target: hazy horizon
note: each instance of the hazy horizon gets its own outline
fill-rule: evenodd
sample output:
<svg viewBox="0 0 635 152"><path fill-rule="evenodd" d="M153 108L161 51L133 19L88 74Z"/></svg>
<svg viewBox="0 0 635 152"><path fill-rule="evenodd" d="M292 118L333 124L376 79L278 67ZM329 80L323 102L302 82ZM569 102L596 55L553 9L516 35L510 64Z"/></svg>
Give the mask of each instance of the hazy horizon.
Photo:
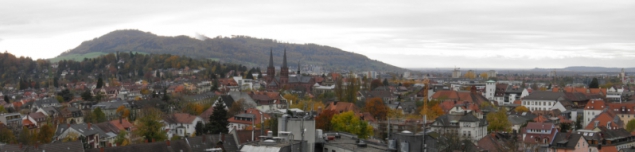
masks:
<svg viewBox="0 0 635 152"><path fill-rule="evenodd" d="M456 1L401 1L397 3L386 3L382 1L326 1L312 2L290 1L197 1L187 2L127 1L104 1L98 2L76 1L57 2L25 1L0 1L0 18L0 50L10 52L19 56L29 56L33 58L51 58L76 47L83 42L120 29L136 29L164 36L186 35L192 37L203 35L210 37L240 35L272 39L292 43L311 43L330 46L365 55L372 59L404 68L464 67L502 69L560 68L571 66L624 67L635 64L635 12L635 1L621 0L599 2L570 0L558 1L539 0L527 1L495 1L491 0L475 1L460 0Z"/></svg>

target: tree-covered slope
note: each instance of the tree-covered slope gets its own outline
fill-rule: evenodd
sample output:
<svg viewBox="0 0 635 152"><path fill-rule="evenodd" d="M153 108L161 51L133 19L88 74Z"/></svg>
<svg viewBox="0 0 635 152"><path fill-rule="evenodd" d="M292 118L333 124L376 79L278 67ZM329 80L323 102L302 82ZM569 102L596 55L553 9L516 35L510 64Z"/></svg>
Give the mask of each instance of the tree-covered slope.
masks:
<svg viewBox="0 0 635 152"><path fill-rule="evenodd" d="M244 36L221 37L209 38L201 40L185 36L168 37L164 36L158 36L152 33L135 30L117 30L97 38L81 43L81 45L69 51L63 53L55 58L69 58L68 56L81 56L85 54L99 52L107 53L118 52L141 52L155 54L169 54L180 55L197 58L204 58L242 64L252 66L265 67L268 63L269 50L273 48L274 54L274 62L275 66L281 66L283 51L286 47L289 65L294 66L299 62L304 65L314 65L323 66L330 69L349 70L367 70L398 71L402 69L379 61L369 59L364 55L343 51L337 48L313 44L292 44L279 42L271 39L261 39Z"/></svg>

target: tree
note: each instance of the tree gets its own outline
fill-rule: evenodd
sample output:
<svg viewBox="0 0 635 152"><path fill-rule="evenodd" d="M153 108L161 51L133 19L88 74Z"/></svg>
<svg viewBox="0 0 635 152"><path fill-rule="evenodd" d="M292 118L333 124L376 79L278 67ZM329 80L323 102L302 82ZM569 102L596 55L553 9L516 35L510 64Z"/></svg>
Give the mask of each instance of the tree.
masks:
<svg viewBox="0 0 635 152"><path fill-rule="evenodd" d="M389 109L387 116L388 118L395 119L400 119L405 117L404 112L403 114L403 110L399 109Z"/></svg>
<svg viewBox="0 0 635 152"><path fill-rule="evenodd" d="M196 136L199 136L204 134L205 133L204 128L204 126L201 122L197 122L195 126L195 132Z"/></svg>
<svg viewBox="0 0 635 152"><path fill-rule="evenodd" d="M381 81L382 80L376 79L375 79L371 81L370 86L370 90L374 90L376 88L381 86L382 85L383 85Z"/></svg>
<svg viewBox="0 0 635 152"><path fill-rule="evenodd" d="M315 118L316 122L316 128L321 129L325 131L331 131L332 129L331 130L332 124L331 126L331 121L336 112L332 110L324 110Z"/></svg>
<svg viewBox="0 0 635 152"><path fill-rule="evenodd" d="M389 84L388 80L385 78L384 78L383 82L382 82L384 86L388 86Z"/></svg>
<svg viewBox="0 0 635 152"><path fill-rule="evenodd" d="M518 113L529 112L529 109L527 107L523 106L519 106L514 109L516 113L517 112Z"/></svg>
<svg viewBox="0 0 635 152"><path fill-rule="evenodd" d="M99 76L96 86L97 89L101 89L103 87L104 83L102 78L100 77Z"/></svg>
<svg viewBox="0 0 635 152"><path fill-rule="evenodd" d="M320 101L315 101L311 99L307 99L309 100L301 100L295 104L291 105L290 108L296 108L301 109L305 111L317 110L320 108L325 108L326 106Z"/></svg>
<svg viewBox="0 0 635 152"><path fill-rule="evenodd" d="M418 112L422 115L425 115L428 120L434 120L438 117L444 114L444 112L442 108L440 107L439 102L440 101L434 100L433 100L422 106L420 112Z"/></svg>
<svg viewBox="0 0 635 152"><path fill-rule="evenodd" d="M93 99L92 94L89 89L86 89L81 95L82 99L86 101L92 101Z"/></svg>
<svg viewBox="0 0 635 152"><path fill-rule="evenodd" d="M511 130L511 124L508 119L507 116L505 108L503 108L498 111L499 112L489 113L486 117L486 119L489 123L488 127L488 131L501 131L506 132Z"/></svg>
<svg viewBox="0 0 635 152"><path fill-rule="evenodd" d="M224 133L228 133L228 129L227 127L229 124L227 114L228 114L223 105L221 102L217 102L214 106L214 110L212 114L209 119L210 119L210 122L208 128L209 133L214 134Z"/></svg>
<svg viewBox="0 0 635 152"><path fill-rule="evenodd" d="M589 88L599 88L599 83L597 78L593 78L589 85Z"/></svg>
<svg viewBox="0 0 635 152"><path fill-rule="evenodd" d="M474 71L470 70L468 71L464 74L464 77L470 79L474 79L476 77L476 73L475 75Z"/></svg>
<svg viewBox="0 0 635 152"><path fill-rule="evenodd" d="M291 103L289 103L292 107L294 104L293 105L294 101L296 104L300 101L298 101L299 99L296 95L290 94L285 94L283 97L289 102Z"/></svg>
<svg viewBox="0 0 635 152"><path fill-rule="evenodd" d="M130 114L130 110L124 106L123 105L119 106L116 110L116 113L122 118L128 118Z"/></svg>
<svg viewBox="0 0 635 152"><path fill-rule="evenodd" d="M38 136L38 141L41 143L49 143L51 142L53 137L55 133L55 128L51 127L47 124L45 124L40 127Z"/></svg>
<svg viewBox="0 0 635 152"><path fill-rule="evenodd" d="M11 103L9 98L8 95L5 95L4 97L4 101L7 103Z"/></svg>
<svg viewBox="0 0 635 152"><path fill-rule="evenodd" d="M564 123L560 123L560 125L559 125L561 130L559 131L562 132L568 132L568 130L571 130L573 124L572 124L568 122Z"/></svg>
<svg viewBox="0 0 635 152"><path fill-rule="evenodd" d="M373 129L366 121L360 120L355 115L353 111L349 111L344 113L336 114L334 115L331 121L332 129L335 131L339 131L351 133L356 135L361 139L365 139L369 137L369 136L373 134Z"/></svg>
<svg viewBox="0 0 635 152"><path fill-rule="evenodd" d="M107 119L104 112L98 107L93 110L93 114L95 118L96 123L104 122L108 120Z"/></svg>
<svg viewBox="0 0 635 152"><path fill-rule="evenodd" d="M626 126L626 130L630 132L631 132L635 131L635 119L628 121L627 125Z"/></svg>
<svg viewBox="0 0 635 152"><path fill-rule="evenodd" d="M482 72L480 75L481 78L488 78L488 73L486 72Z"/></svg>
<svg viewBox="0 0 635 152"><path fill-rule="evenodd" d="M583 129L582 123L583 119L584 118L580 115L581 116L577 116L575 124L575 129Z"/></svg>
<svg viewBox="0 0 635 152"><path fill-rule="evenodd" d="M0 105L0 114L5 113L7 113L7 111L4 106L5 105Z"/></svg>
<svg viewBox="0 0 635 152"><path fill-rule="evenodd" d="M53 84L55 88L59 88L59 82L57 81L59 81L57 77L54 77L53 82Z"/></svg>
<svg viewBox="0 0 635 152"><path fill-rule="evenodd" d="M214 78L213 83L211 87L211 91L217 91L219 86L219 83L217 79L215 79Z"/></svg>
<svg viewBox="0 0 635 152"><path fill-rule="evenodd" d="M386 117L388 113L389 109L384 103L382 99L378 97L374 97L376 98L371 98L367 100L365 106L365 110L371 114L375 119L382 120L386 120Z"/></svg>
<svg viewBox="0 0 635 152"><path fill-rule="evenodd" d="M0 143L12 143L16 141L15 137L13 133L10 128L4 127L0 127Z"/></svg>
<svg viewBox="0 0 635 152"><path fill-rule="evenodd" d="M137 129L133 132L137 135L141 137L144 137L145 140L152 141L162 141L167 139L167 134L165 130L163 128L163 123L161 123L162 119L162 113L160 110L151 108L152 109L147 109L144 113L143 117L139 118L136 123L135 126Z"/></svg>
<svg viewBox="0 0 635 152"><path fill-rule="evenodd" d="M233 103L229 109L227 113L228 118L229 117L232 117L238 114L239 114L247 109L246 106L247 106L244 99L239 99L239 100ZM220 101L219 103L221 103Z"/></svg>

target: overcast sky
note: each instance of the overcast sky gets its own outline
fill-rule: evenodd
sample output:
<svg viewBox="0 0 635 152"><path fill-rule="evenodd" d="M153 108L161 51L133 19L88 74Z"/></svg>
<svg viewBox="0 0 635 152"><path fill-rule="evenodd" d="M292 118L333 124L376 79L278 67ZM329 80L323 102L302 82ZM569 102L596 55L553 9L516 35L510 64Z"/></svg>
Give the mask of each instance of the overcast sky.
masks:
<svg viewBox="0 0 635 152"><path fill-rule="evenodd" d="M183 1L161 2L155 0L115 1L101 1L69 0L64 2L19 0L21 1L0 1L0 49L16 54L36 58L50 58L78 46L81 42L92 39L118 29L136 29L166 36L186 35L194 37L199 34L211 37L217 36L244 35L262 38L269 38L294 43L313 43L331 46L366 55L371 58L402 67L460 67L464 69L475 68L558 68L573 66L635 67L635 1L629 0L592 1L572 0L552 0L502 1L479 0L399 1L393 4L386 1L353 0L337 1L208 1Z"/></svg>

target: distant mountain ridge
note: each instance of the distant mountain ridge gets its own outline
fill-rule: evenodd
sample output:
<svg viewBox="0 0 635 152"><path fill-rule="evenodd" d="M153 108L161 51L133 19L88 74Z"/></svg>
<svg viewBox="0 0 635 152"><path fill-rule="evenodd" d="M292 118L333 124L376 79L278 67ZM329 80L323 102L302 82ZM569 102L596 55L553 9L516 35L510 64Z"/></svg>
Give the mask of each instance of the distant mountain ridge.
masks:
<svg viewBox="0 0 635 152"><path fill-rule="evenodd" d="M623 69L628 72L630 72L635 71L635 67L624 68L608 67L597 67L579 66L571 66L563 69L563 70L574 71L580 71L599 72L621 72L622 68Z"/></svg>
<svg viewBox="0 0 635 152"><path fill-rule="evenodd" d="M268 65L269 51L273 49L274 61L274 66L280 66L282 62L283 49L287 51L289 66L296 67L298 63L305 65L315 65L322 66L330 70L367 70L390 71L402 71L404 69L375 60L370 59L363 55L344 51L340 49L332 47L314 44L296 44L284 43L271 39L261 39L244 36L221 37L207 38L203 40L193 38L186 36L178 36L172 37L164 36L160 36L147 32L136 30L116 30L100 37L82 43L77 47L61 54L51 61L72 58L76 60L82 60L81 55L90 53L93 57L96 54L118 52L137 52L155 54L170 54L179 55L196 58L201 58L217 60L224 62L229 62L257 67L264 67Z"/></svg>

